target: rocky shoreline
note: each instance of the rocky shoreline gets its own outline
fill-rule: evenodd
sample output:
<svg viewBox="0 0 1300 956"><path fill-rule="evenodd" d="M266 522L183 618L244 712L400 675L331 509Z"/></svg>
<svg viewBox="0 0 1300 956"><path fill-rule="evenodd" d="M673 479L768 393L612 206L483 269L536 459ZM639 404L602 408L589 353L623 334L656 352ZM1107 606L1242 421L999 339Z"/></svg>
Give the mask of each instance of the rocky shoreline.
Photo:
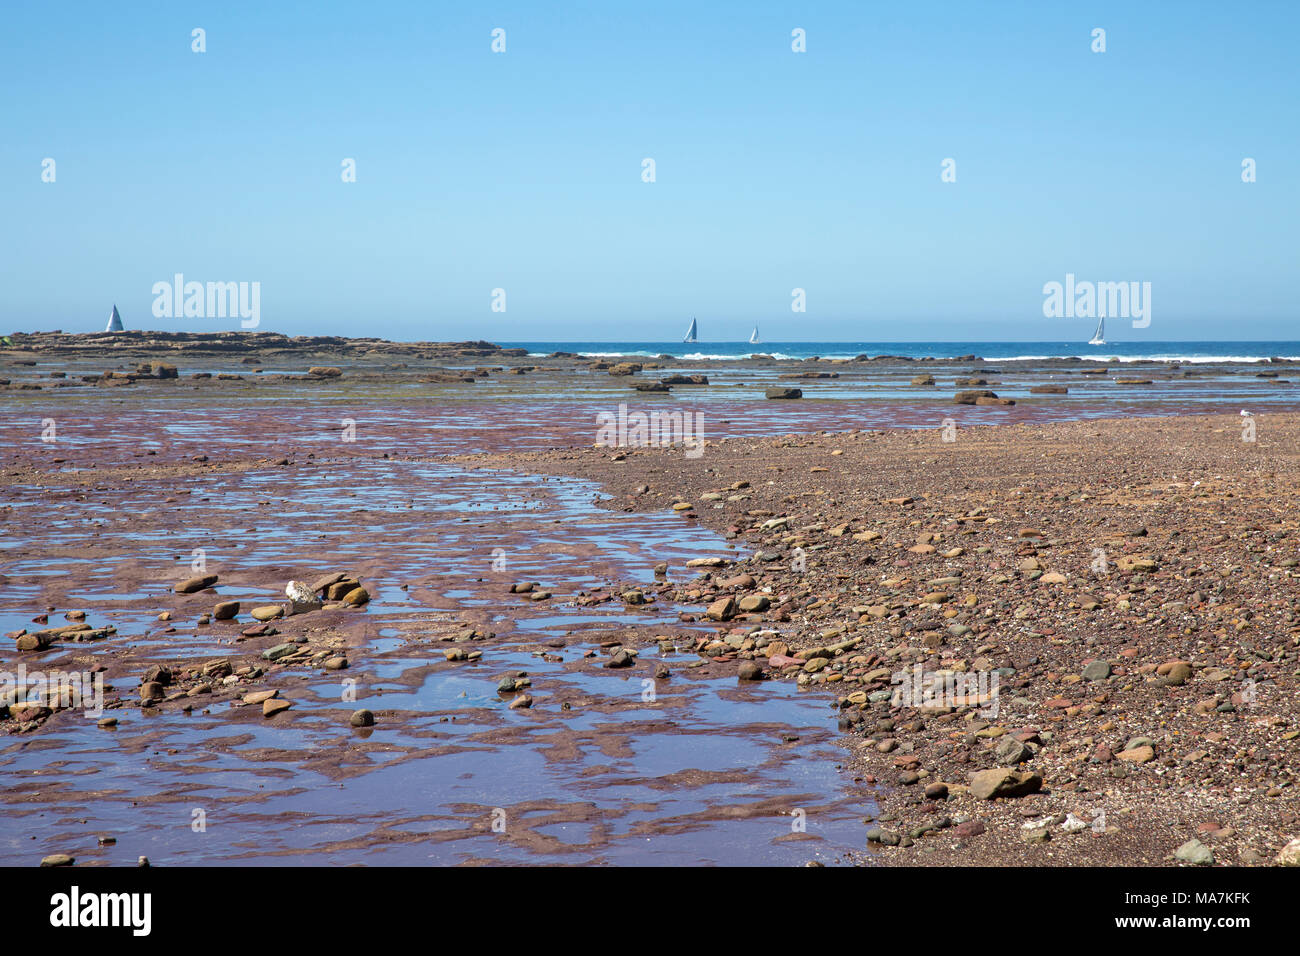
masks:
<svg viewBox="0 0 1300 956"><path fill-rule="evenodd" d="M713 442L694 460L677 449L598 449L499 456L491 464L598 479L614 496L608 506L639 512L671 508L743 545L750 557L695 569L658 587L662 597L702 607L717 636L699 640L695 652L745 679L784 679L837 693L850 765L865 787L878 788L882 811L865 835L875 863L911 865L1259 864L1300 858L1294 769L1300 726L1296 692L1300 638L1297 560L1300 556L1300 415L1263 416L1255 443L1242 442L1240 421L1219 416L962 429L955 442L942 443L937 432L861 432ZM917 697L902 693L911 675L996 675L999 693Z"/></svg>
<svg viewBox="0 0 1300 956"><path fill-rule="evenodd" d="M383 734L398 733L415 761L426 706L327 710L340 674L366 679L384 641L411 648L400 683L414 695L430 674L488 668L510 719L552 723L561 754L607 745L566 728L574 707L620 713L640 702L597 696L584 684L594 672L681 692L714 681L775 709L799 695L835 708L854 797L878 807L854 841L863 861L887 865L1264 864L1297 859L1296 793L1300 414L1260 402L1253 414L1046 421L1043 416L1149 415L1184 403L1205 369L1144 370L1162 399L1124 406L1127 375L1102 363L1036 362L990 369L971 355L922 363L901 360L695 362L532 357L484 343L428 344L274 336L129 334L13 336L1 356L9 383L0 421L7 492L0 511L9 546L0 575L10 666L81 668L109 681L109 720L151 740L188 732L178 721L212 719L222 755L238 756L221 725L291 727L324 740L329 758L299 746L255 754L279 770L306 765L338 781L386 749ZM511 508L544 493L548 476L593 482L613 496L598 506L658 527L717 553L673 558L676 538L596 527L573 546L511 522ZM599 421L631 398L708 417L693 445L597 447ZM78 726L62 700L3 713L6 733L62 739ZM1247 396L1285 397L1285 379L1258 364L1212 370ZM602 552L616 541L634 544L645 574L620 578L589 569L625 566ZM26 767L7 804L22 813L54 779ZM185 568L195 546L224 555L218 583ZM528 570L487 571L492 540L498 543ZM755 820L783 815L783 790L772 781ZM550 683L518 673L531 656L554 669ZM507 482L488 509L483 475ZM389 842L382 824L348 848ZM785 728L773 740L789 756L801 745ZM733 808L693 808L715 824ZM854 429L868 419L916 428ZM448 552L471 514L474 531ZM167 804L147 787L132 799ZM115 388L107 416L98 387ZM503 724L492 746L514 739ZM789 683L779 702L769 681Z"/></svg>

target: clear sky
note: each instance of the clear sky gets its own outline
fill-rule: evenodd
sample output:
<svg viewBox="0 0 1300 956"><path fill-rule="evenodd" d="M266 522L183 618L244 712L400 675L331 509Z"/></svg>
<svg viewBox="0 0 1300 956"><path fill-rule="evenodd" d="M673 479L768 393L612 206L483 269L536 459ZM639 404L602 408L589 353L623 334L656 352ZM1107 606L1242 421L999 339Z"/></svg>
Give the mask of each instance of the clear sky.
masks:
<svg viewBox="0 0 1300 956"><path fill-rule="evenodd" d="M742 340L757 321L766 340L1070 340L1090 334L1092 321L1043 317L1043 284L1065 278L1152 282L1151 327L1108 322L1109 340L1300 339L1295 290L1300 172L1299 3L881 3L655 2L96 3L6 3L0 45L0 265L6 330L100 330L114 301L129 328L233 329L238 319L152 317L153 284L181 272L188 281L259 281L262 330L431 339L670 341L697 315L706 340ZM791 312L793 288L806 289L807 312ZM1241 182L1245 157L1257 161L1257 183ZM191 52L193 28L206 30L206 53ZM791 51L793 29L806 30L807 53ZM506 30L506 52L491 52L493 28ZM356 183L341 181L343 159L356 159ZM956 183L940 181L944 159L956 160ZM656 182L642 182L642 159L654 159ZM495 288L506 290L506 312L491 311ZM1105 29L1106 52L1093 53L1093 29ZM43 159L55 159L55 182L42 182Z"/></svg>

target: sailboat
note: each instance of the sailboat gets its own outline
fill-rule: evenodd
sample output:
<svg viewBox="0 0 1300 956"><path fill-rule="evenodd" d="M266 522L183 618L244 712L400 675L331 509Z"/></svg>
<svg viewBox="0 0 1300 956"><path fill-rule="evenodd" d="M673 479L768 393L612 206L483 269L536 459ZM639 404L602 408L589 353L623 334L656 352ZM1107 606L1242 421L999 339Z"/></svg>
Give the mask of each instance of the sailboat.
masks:
<svg viewBox="0 0 1300 956"><path fill-rule="evenodd" d="M749 339L749 344L755 345L760 344L759 332L756 324Z"/></svg>
<svg viewBox="0 0 1300 956"><path fill-rule="evenodd" d="M695 343L697 340L697 324L695 318L693 317L689 328L683 341L685 343Z"/></svg>
<svg viewBox="0 0 1300 956"><path fill-rule="evenodd" d="M121 319L115 304L114 303L110 318L106 327L105 331L110 332L120 332L124 331L124 326Z"/></svg>
<svg viewBox="0 0 1300 956"><path fill-rule="evenodd" d="M1104 334L1104 315L1099 319L1099 323L1093 337L1087 344L1095 346L1105 345Z"/></svg>

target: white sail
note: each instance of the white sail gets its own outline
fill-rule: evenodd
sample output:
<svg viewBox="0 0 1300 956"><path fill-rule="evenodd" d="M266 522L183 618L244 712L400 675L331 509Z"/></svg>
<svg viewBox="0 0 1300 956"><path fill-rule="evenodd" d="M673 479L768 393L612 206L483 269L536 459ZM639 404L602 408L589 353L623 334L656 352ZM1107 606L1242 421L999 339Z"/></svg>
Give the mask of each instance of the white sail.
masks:
<svg viewBox="0 0 1300 956"><path fill-rule="evenodd" d="M685 343L695 343L697 340L697 325L694 317L683 341Z"/></svg>
<svg viewBox="0 0 1300 956"><path fill-rule="evenodd" d="M1087 344L1096 346L1106 344L1104 338L1104 315L1099 319L1099 323L1093 337Z"/></svg>
<svg viewBox="0 0 1300 956"><path fill-rule="evenodd" d="M115 304L114 303L110 318L105 330L109 332L120 332L125 330L121 319Z"/></svg>
<svg viewBox="0 0 1300 956"><path fill-rule="evenodd" d="M749 344L760 344L759 332L757 326L755 326L752 332L749 340Z"/></svg>

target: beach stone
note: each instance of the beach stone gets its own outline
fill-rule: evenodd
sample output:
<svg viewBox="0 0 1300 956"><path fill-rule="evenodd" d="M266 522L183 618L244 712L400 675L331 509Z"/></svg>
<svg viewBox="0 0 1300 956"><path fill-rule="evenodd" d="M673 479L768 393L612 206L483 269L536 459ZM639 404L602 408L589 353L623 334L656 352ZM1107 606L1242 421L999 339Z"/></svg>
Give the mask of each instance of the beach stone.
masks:
<svg viewBox="0 0 1300 956"><path fill-rule="evenodd" d="M524 709L530 708L535 701L532 697L526 694L522 694L511 701L509 705L509 710Z"/></svg>
<svg viewBox="0 0 1300 956"><path fill-rule="evenodd" d="M1166 684L1177 686L1185 683L1192 676L1193 668L1189 663L1181 661L1171 662L1168 668L1163 671L1163 676ZM1161 669L1157 668L1157 673L1161 674Z"/></svg>
<svg viewBox="0 0 1300 956"><path fill-rule="evenodd" d="M60 853L56 853L43 857L39 866L44 867L55 867L72 866L75 862L75 858L69 855Z"/></svg>
<svg viewBox="0 0 1300 956"><path fill-rule="evenodd" d="M1032 750L1022 742L1011 736L1003 736L994 749L995 757L999 763L1005 766L1013 766L1031 759L1033 755Z"/></svg>
<svg viewBox="0 0 1300 956"><path fill-rule="evenodd" d="M1121 571L1133 571L1150 572L1158 569L1158 564L1153 558L1128 555L1123 555L1116 559L1116 566Z"/></svg>
<svg viewBox="0 0 1300 956"><path fill-rule="evenodd" d="M1154 759L1155 755L1154 750L1150 745L1141 745L1125 750L1115 755L1118 759L1126 762L1140 764L1146 763Z"/></svg>
<svg viewBox="0 0 1300 956"><path fill-rule="evenodd" d="M706 610L706 616L715 621L726 621L734 617L736 613L736 602L733 597L727 596L711 603Z"/></svg>
<svg viewBox="0 0 1300 956"><path fill-rule="evenodd" d="M251 612L252 617L257 621L264 622L280 618L284 615L284 608L280 605L267 605L254 608Z"/></svg>
<svg viewBox="0 0 1300 956"><path fill-rule="evenodd" d="M220 621L231 620L235 618L239 611L242 603L238 601L227 601L216 604L212 613L214 619Z"/></svg>
<svg viewBox="0 0 1300 956"><path fill-rule="evenodd" d="M719 583L719 587L734 589L752 589L756 584L755 578L748 574L741 574L739 575L725 579Z"/></svg>
<svg viewBox="0 0 1300 956"><path fill-rule="evenodd" d="M146 681L141 684L139 693L141 702L146 703L162 700L165 696L165 692L162 684L156 681Z"/></svg>
<svg viewBox="0 0 1300 956"><path fill-rule="evenodd" d="M1001 798L1019 797L1036 792L1041 788L1042 780L1036 773L1021 773L1008 769L990 769L971 774L969 792L978 799L991 800Z"/></svg>
<svg viewBox="0 0 1300 956"><path fill-rule="evenodd" d="M268 718L273 716L290 708L293 704L289 701L277 697L265 700L262 704L262 710L264 718Z"/></svg>
<svg viewBox="0 0 1300 956"><path fill-rule="evenodd" d="M319 578L310 585L311 590L317 594L326 590L331 586L344 580L348 576L342 572L334 572Z"/></svg>
<svg viewBox="0 0 1300 956"><path fill-rule="evenodd" d="M898 846L901 840L898 834L884 829L877 826L868 829L866 833L866 839L868 843L877 843L888 846Z"/></svg>
<svg viewBox="0 0 1300 956"><path fill-rule="evenodd" d="M750 660L746 660L741 662L738 668L738 678L743 681L758 681L763 679L763 672L760 666L755 662Z"/></svg>
<svg viewBox="0 0 1300 956"><path fill-rule="evenodd" d="M249 705L261 704L268 700L275 698L278 694L278 690L263 690L261 691L256 691L245 694L242 698L243 703Z"/></svg>
<svg viewBox="0 0 1300 956"><path fill-rule="evenodd" d="M622 593L622 599L625 604L632 606L645 605L647 601L644 593L638 590L630 590Z"/></svg>
<svg viewBox="0 0 1300 956"><path fill-rule="evenodd" d="M16 646L18 651L38 651L46 649L51 646L51 638L45 633L38 632L22 634L18 637Z"/></svg>
<svg viewBox="0 0 1300 956"><path fill-rule="evenodd" d="M347 669L349 665L347 658L343 656L335 656L326 659L323 663L325 670L338 670Z"/></svg>
<svg viewBox="0 0 1300 956"><path fill-rule="evenodd" d="M343 375L342 369L337 367L325 367L313 366L308 369L307 375L314 378L337 378Z"/></svg>
<svg viewBox="0 0 1300 956"><path fill-rule="evenodd" d="M350 717L350 725L354 727L369 727L375 725L375 718L373 713L367 709L360 709L353 712Z"/></svg>
<svg viewBox="0 0 1300 956"><path fill-rule="evenodd" d="M976 404L978 399L983 398L997 398L994 392L986 390L963 390L957 392L954 397L954 403L972 405Z"/></svg>
<svg viewBox="0 0 1300 956"><path fill-rule="evenodd" d="M283 643L274 646L263 651L261 657L265 660L270 661L274 661L287 656L295 652L298 648L297 644L289 643Z"/></svg>
<svg viewBox="0 0 1300 956"><path fill-rule="evenodd" d="M913 377L911 380L911 385L916 386L920 386L935 385L935 380L932 374L923 374Z"/></svg>
<svg viewBox="0 0 1300 956"><path fill-rule="evenodd" d="M765 397L768 399L798 399L802 398L802 390L798 388L784 388L777 387L765 389Z"/></svg>
<svg viewBox="0 0 1300 956"><path fill-rule="evenodd" d="M211 587L217 583L219 577L213 573L208 575L201 575L189 578L173 586L173 592L180 594L194 593Z"/></svg>
<svg viewBox="0 0 1300 956"><path fill-rule="evenodd" d="M1085 680L1092 681L1098 681L1107 679L1111 673L1111 667L1106 661L1094 661L1085 666L1082 672L1082 676Z"/></svg>
<svg viewBox="0 0 1300 956"><path fill-rule="evenodd" d="M761 612L767 609L770 605L770 599L765 595L748 595L741 598L738 604L740 611L749 613L756 612Z"/></svg>
<svg viewBox="0 0 1300 956"><path fill-rule="evenodd" d="M1196 865L1208 865L1214 863L1214 856L1211 850L1198 840L1194 838L1184 843L1176 850L1174 855L1177 860Z"/></svg>
<svg viewBox="0 0 1300 956"><path fill-rule="evenodd" d="M354 589L359 586L359 582L351 578L345 578L328 586L325 592L325 599L333 601L340 600L347 594Z"/></svg>
<svg viewBox="0 0 1300 956"><path fill-rule="evenodd" d="M361 606L369 602L370 598L369 592L363 587L357 586L345 594L342 601L349 606Z"/></svg>
<svg viewBox="0 0 1300 956"><path fill-rule="evenodd" d="M1300 838L1293 839L1284 846L1275 859L1276 864L1284 866L1300 866Z"/></svg>

